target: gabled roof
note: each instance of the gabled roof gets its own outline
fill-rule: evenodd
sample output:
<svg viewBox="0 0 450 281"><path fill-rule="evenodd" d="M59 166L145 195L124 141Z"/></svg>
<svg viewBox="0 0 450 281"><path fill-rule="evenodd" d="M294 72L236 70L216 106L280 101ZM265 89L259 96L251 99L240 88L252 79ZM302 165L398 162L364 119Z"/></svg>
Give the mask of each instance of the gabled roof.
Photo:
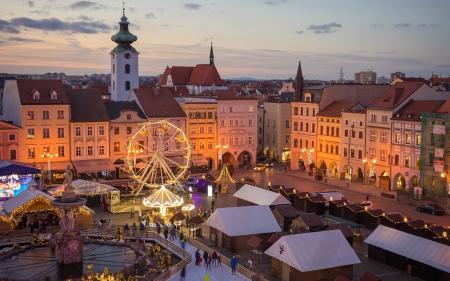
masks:
<svg viewBox="0 0 450 281"><path fill-rule="evenodd" d="M37 196L41 196L48 200L53 201L55 198L52 196L40 191L35 189L36 188L30 188L23 191L17 195L18 196L13 197L2 204L2 207L4 211L8 214L9 214L16 209L28 202L32 200Z"/></svg>
<svg viewBox="0 0 450 281"><path fill-rule="evenodd" d="M260 234L267 233L280 232L281 230L279 225L268 206L246 206L244 207L234 207L220 208L216 209L206 222L207 225L215 228L229 236L236 236Z"/></svg>
<svg viewBox="0 0 450 281"><path fill-rule="evenodd" d="M186 84L189 85L201 85L208 86L214 84L217 86L226 85L226 84L221 78L214 64L199 64L194 67L188 81Z"/></svg>
<svg viewBox="0 0 450 281"><path fill-rule="evenodd" d="M334 224L329 224L328 227L329 229L334 230L336 229L341 231L344 236L344 237L348 238L349 237L354 237L355 235L351 228L346 224L344 223L332 223Z"/></svg>
<svg viewBox="0 0 450 281"><path fill-rule="evenodd" d="M307 226L312 228L321 227L323 226L323 222L322 220L317 214L313 213L303 213L299 215L300 217Z"/></svg>
<svg viewBox="0 0 450 281"><path fill-rule="evenodd" d="M98 90L101 96L102 95L110 95L109 88L109 86L107 85L95 85L93 86L89 86L88 89L98 89Z"/></svg>
<svg viewBox="0 0 450 281"><path fill-rule="evenodd" d="M242 93L237 95L237 91L231 90L215 90L213 94L217 96L216 100L259 100L259 98L258 97L250 96L246 96L244 92L241 91L241 92ZM205 91L202 93L208 92L209 95L209 90L206 91Z"/></svg>
<svg viewBox="0 0 450 281"><path fill-rule="evenodd" d="M137 112L138 117L142 118L143 119L147 119L147 118L144 113L135 101L106 101L105 100L104 105L109 116L110 120L114 120L120 117L121 113L125 111L133 111Z"/></svg>
<svg viewBox="0 0 450 281"><path fill-rule="evenodd" d="M319 116L340 117L342 115L342 111L346 111L349 110L357 104L358 104L358 102L352 101L334 101L329 105L318 113L317 116Z"/></svg>
<svg viewBox="0 0 450 281"><path fill-rule="evenodd" d="M61 80L35 80L21 79L15 81L17 84L19 93L20 101L22 105L41 104L69 104L69 99L63 84ZM37 90L40 94L40 100L33 100L33 93ZM50 95L54 90L58 95L56 100L52 100Z"/></svg>
<svg viewBox="0 0 450 281"><path fill-rule="evenodd" d="M275 206L274 209L276 209L283 218L287 219L291 219L295 218L299 215L294 207L289 205L290 206Z"/></svg>
<svg viewBox="0 0 450 281"><path fill-rule="evenodd" d="M450 273L450 247L443 244L439 243L382 225L379 225L369 236L365 241L365 243L381 248L388 251L428 265L446 272ZM414 244L414 248L410 246Z"/></svg>
<svg viewBox="0 0 450 281"><path fill-rule="evenodd" d="M398 83L392 85L378 98L368 107L372 108L378 108L393 109L397 107L422 86L425 84L422 82L404 82Z"/></svg>
<svg viewBox="0 0 450 281"><path fill-rule="evenodd" d="M265 205L269 206L282 205L291 205L291 202L285 198L285 197L278 193L273 192L254 186L246 184L240 188L233 196L247 201L253 203L257 205Z"/></svg>
<svg viewBox="0 0 450 281"><path fill-rule="evenodd" d="M71 111L70 122L109 122L110 119L106 110L98 89L68 89L67 92L70 102Z"/></svg>
<svg viewBox="0 0 450 281"><path fill-rule="evenodd" d="M6 121L0 120L0 129L6 129L4 130L11 129L22 129L22 127L17 126Z"/></svg>
<svg viewBox="0 0 450 281"><path fill-rule="evenodd" d="M449 98L443 102L435 111L437 113L439 113L450 114L450 98Z"/></svg>
<svg viewBox="0 0 450 281"><path fill-rule="evenodd" d="M193 67L187 66L173 66L170 68L166 68L165 72L164 72L160 82L159 85L167 85L167 80L169 75L171 76L173 85L186 85L193 69Z"/></svg>
<svg viewBox="0 0 450 281"><path fill-rule="evenodd" d="M141 88L133 90L138 100L137 102L140 104L145 114L149 118L156 118L179 117L186 117L185 113L175 99L166 88L162 87L159 88L155 87L149 88Z"/></svg>
<svg viewBox="0 0 450 281"><path fill-rule="evenodd" d="M422 112L433 112L440 107L443 103L443 101L420 101L410 100L405 106L400 109L393 115L392 120L413 121L420 121L421 119L420 117Z"/></svg>
<svg viewBox="0 0 450 281"><path fill-rule="evenodd" d="M307 272L317 270L327 269L356 264L361 262L343 235L340 230L331 230L318 232L289 235L283 236L264 253L273 257L302 272Z"/></svg>

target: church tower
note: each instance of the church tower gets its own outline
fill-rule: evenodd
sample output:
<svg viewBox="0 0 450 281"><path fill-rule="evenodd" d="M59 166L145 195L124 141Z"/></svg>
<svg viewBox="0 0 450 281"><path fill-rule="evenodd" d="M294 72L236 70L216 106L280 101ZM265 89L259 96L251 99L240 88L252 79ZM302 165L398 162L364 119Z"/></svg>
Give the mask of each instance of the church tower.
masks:
<svg viewBox="0 0 450 281"><path fill-rule="evenodd" d="M212 42L211 42L210 57L210 67L213 63L214 65L214 58L213 49Z"/></svg>
<svg viewBox="0 0 450 281"><path fill-rule="evenodd" d="M297 73L295 80L295 92L293 97L293 101L297 101L297 102L301 100L301 95L303 90L304 84L303 78L301 65L301 61L299 61L299 63Z"/></svg>
<svg viewBox="0 0 450 281"><path fill-rule="evenodd" d="M139 82L138 53L135 48L130 45L137 40L138 37L129 32L128 27L129 23L123 9L123 15L119 21L120 28L119 32L112 36L110 39L118 44L110 53L111 57L111 99L117 101L127 101L130 93L132 89L139 88Z"/></svg>

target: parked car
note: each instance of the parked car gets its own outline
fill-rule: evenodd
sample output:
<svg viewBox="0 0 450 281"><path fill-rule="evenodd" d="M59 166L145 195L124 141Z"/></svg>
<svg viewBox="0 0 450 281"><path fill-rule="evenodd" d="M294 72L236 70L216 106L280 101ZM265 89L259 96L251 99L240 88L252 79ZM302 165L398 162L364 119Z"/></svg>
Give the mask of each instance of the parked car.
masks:
<svg viewBox="0 0 450 281"><path fill-rule="evenodd" d="M266 161L265 164L266 168L272 168L274 165L272 161Z"/></svg>
<svg viewBox="0 0 450 281"><path fill-rule="evenodd" d="M258 164L254 167L254 171L264 171L266 168L265 164Z"/></svg>
<svg viewBox="0 0 450 281"><path fill-rule="evenodd" d="M197 180L195 178L191 177L189 177L187 181L188 185L191 186L196 187L197 185Z"/></svg>
<svg viewBox="0 0 450 281"><path fill-rule="evenodd" d="M429 213L433 215L443 215L445 212L444 208L443 208L436 204L425 204L427 205L418 206L417 205L416 210L420 212L424 212Z"/></svg>
<svg viewBox="0 0 450 281"><path fill-rule="evenodd" d="M362 201L359 203L355 203L357 204L364 208L366 207L370 210L374 209L373 208L373 205L371 201Z"/></svg>

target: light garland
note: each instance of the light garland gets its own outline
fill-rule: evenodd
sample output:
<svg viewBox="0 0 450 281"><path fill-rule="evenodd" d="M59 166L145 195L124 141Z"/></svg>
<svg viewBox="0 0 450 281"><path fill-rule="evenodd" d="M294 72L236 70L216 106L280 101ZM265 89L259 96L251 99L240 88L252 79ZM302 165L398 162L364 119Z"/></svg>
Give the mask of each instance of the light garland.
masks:
<svg viewBox="0 0 450 281"><path fill-rule="evenodd" d="M34 233L32 236L33 238L31 242L31 245L45 245L49 243L50 242L46 239L45 238L41 239L40 239L38 234Z"/></svg>

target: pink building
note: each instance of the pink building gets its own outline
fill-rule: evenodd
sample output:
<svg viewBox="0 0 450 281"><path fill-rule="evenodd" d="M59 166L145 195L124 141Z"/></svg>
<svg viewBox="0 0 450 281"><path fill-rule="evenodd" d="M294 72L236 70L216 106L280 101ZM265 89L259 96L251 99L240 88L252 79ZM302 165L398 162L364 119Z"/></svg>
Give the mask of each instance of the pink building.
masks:
<svg viewBox="0 0 450 281"><path fill-rule="evenodd" d="M0 160L10 160L21 161L22 156L19 149L21 145L22 133L22 128L11 124L4 121L0 121Z"/></svg>

